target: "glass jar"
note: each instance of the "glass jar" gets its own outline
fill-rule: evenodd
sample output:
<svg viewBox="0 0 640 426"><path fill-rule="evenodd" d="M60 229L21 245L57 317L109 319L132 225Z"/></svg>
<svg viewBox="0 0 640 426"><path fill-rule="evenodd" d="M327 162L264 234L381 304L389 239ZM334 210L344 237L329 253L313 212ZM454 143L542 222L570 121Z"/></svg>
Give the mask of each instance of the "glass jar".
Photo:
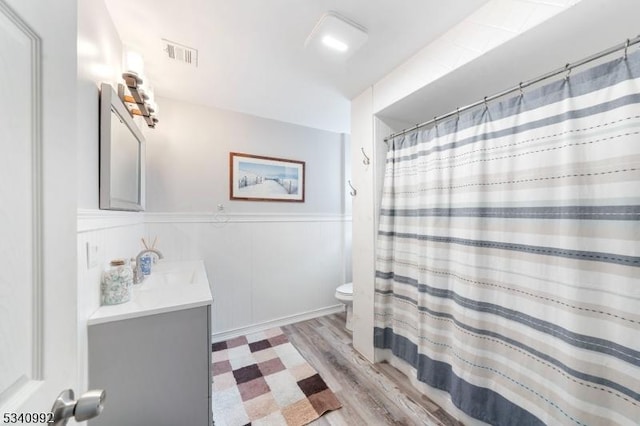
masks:
<svg viewBox="0 0 640 426"><path fill-rule="evenodd" d="M133 273L129 260L117 259L111 261L109 266L105 270L102 275L101 286L101 305L113 305L123 303L129 301L131 297L133 281Z"/></svg>

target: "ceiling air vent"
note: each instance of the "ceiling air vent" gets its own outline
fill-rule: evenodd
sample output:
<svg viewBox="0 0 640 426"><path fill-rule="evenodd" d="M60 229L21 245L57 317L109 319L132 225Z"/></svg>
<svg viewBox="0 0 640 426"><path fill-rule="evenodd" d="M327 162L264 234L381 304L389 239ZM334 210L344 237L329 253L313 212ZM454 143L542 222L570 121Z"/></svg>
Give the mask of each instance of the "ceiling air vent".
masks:
<svg viewBox="0 0 640 426"><path fill-rule="evenodd" d="M198 67L198 50L194 48L190 47L171 41L162 38L164 48L163 49L169 59L179 62L181 62L194 67Z"/></svg>

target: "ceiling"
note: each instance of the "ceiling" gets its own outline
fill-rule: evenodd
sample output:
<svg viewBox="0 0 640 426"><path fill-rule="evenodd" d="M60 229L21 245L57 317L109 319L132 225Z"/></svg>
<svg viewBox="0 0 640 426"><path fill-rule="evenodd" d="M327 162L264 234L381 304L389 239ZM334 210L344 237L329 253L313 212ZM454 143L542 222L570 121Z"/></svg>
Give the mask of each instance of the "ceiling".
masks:
<svg viewBox="0 0 640 426"><path fill-rule="evenodd" d="M560 13L451 72L380 111L376 115L384 120L394 131L398 131L477 102L484 98L518 86L518 83L532 80L553 70L562 70L567 63L573 63L616 45L624 44L625 39L638 35L637 17L640 13L640 3L636 0L616 0L616 8L611 7L611 0L591 0L579 2L564 13ZM620 57L621 53L617 52L602 58L598 63ZM563 78L563 73L539 84L545 84L554 79ZM581 69L592 66L597 62L592 62ZM573 70L573 74L579 73L580 69Z"/></svg>
<svg viewBox="0 0 640 426"><path fill-rule="evenodd" d="M145 72L154 87L156 96L186 101L341 133L350 131L350 100L484 4L488 0L458 0L452 8L451 3L437 0L183 0L104 0L123 43L141 53L145 60ZM362 48L344 61L335 55L323 55L304 47L305 40L323 14L332 9L366 27L369 38ZM198 68L169 60L163 51L162 38L198 49Z"/></svg>

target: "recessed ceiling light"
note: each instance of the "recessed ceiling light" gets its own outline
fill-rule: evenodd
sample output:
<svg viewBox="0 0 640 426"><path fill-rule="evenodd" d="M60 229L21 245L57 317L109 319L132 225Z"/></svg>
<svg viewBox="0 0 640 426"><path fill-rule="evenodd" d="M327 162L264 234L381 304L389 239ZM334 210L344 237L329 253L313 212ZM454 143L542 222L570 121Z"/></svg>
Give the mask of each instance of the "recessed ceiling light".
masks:
<svg viewBox="0 0 640 426"><path fill-rule="evenodd" d="M312 47L320 51L327 51L328 47L332 53L340 52L340 57L345 58L351 55L367 41L367 35L366 28L350 19L343 16L333 11L329 11L323 15L315 26L305 42L305 48L311 48Z"/></svg>
<svg viewBox="0 0 640 426"><path fill-rule="evenodd" d="M322 39L323 44L335 50L342 52L344 52L348 50L348 45L333 37L329 35L325 35Z"/></svg>

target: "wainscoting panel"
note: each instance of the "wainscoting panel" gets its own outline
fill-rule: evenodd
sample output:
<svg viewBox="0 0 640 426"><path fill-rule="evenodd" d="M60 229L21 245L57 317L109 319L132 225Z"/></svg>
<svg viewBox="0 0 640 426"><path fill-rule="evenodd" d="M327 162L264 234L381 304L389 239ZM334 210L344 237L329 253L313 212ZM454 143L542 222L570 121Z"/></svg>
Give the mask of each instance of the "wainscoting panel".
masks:
<svg viewBox="0 0 640 426"><path fill-rule="evenodd" d="M211 282L214 301L212 315L214 335L227 335L238 329L253 328L286 318L294 318L336 308L337 303L333 296L336 286L350 280L347 269L347 246L344 241L350 241L350 217L339 215L243 214L145 213L148 240L158 239L157 246L168 259L203 259Z"/></svg>
<svg viewBox="0 0 640 426"><path fill-rule="evenodd" d="M87 319L100 307L100 286L101 274L108 262L116 258L132 258L141 250L140 238L145 235L144 215L140 213L122 212L84 209L78 211L77 257L78 261L78 305L78 334L79 338L78 349L78 370L79 380L85 389L88 385L87 374ZM97 248L95 255L96 261L94 266L89 265L87 257L87 244Z"/></svg>

